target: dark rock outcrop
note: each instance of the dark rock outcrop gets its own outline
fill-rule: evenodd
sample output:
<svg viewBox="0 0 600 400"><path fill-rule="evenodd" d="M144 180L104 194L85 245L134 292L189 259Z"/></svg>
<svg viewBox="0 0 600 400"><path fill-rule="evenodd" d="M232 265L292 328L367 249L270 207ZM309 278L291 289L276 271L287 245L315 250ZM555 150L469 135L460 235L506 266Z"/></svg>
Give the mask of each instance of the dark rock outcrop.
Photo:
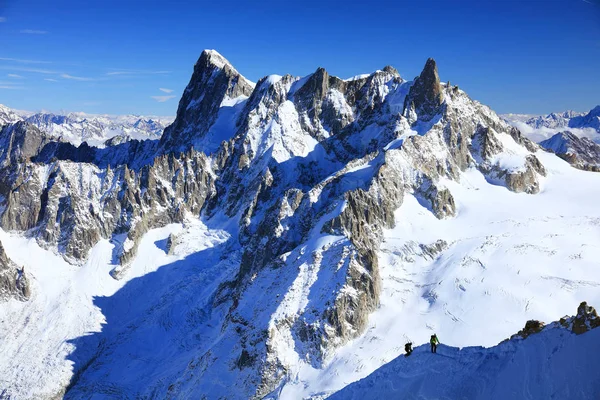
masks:
<svg viewBox="0 0 600 400"><path fill-rule="evenodd" d="M444 100L443 90L438 73L436 61L432 58L428 58L424 68L419 76L415 80L406 98L404 107L405 113L410 109L414 110L421 120L428 121L438 112Z"/></svg>
<svg viewBox="0 0 600 400"><path fill-rule="evenodd" d="M521 330L515 335L514 335L510 338L512 339L516 337L519 337L524 339L533 334L534 334L538 333L542 331L545 325L545 323L537 320L530 320L526 322L525 327Z"/></svg>
<svg viewBox="0 0 600 400"><path fill-rule="evenodd" d="M582 334L592 329L600 327L600 319L594 307L590 306L584 301L579 305L576 316L572 317L564 317L558 322L564 327L571 330L574 334Z"/></svg>
<svg viewBox="0 0 600 400"><path fill-rule="evenodd" d="M27 161L39 154L41 150L50 140L47 135L34 126L24 121L20 121L13 124L7 125L0 130L0 168L6 168L13 165Z"/></svg>
<svg viewBox="0 0 600 400"><path fill-rule="evenodd" d="M31 294L30 291L30 285L24 267L19 268L16 264L9 259L4 250L4 248L0 241L0 301L9 299L10 298L15 298L22 301L28 300Z"/></svg>

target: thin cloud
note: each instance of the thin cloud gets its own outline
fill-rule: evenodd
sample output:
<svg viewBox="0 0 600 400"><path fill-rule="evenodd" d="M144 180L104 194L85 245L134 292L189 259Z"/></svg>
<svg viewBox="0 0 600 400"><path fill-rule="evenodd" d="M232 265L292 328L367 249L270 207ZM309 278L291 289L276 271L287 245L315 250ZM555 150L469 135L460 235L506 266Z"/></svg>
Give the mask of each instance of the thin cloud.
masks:
<svg viewBox="0 0 600 400"><path fill-rule="evenodd" d="M4 17L0 17L0 23L6 22L6 18Z"/></svg>
<svg viewBox="0 0 600 400"><path fill-rule="evenodd" d="M44 74L48 74L52 75L59 74L59 72L55 71L42 69L32 68L19 67L9 66L0 66L0 69L5 70L17 71L22 72L28 72Z"/></svg>
<svg viewBox="0 0 600 400"><path fill-rule="evenodd" d="M20 33L25 34L43 35L47 34L49 32L41 30L23 29L25 30L21 30Z"/></svg>
<svg viewBox="0 0 600 400"><path fill-rule="evenodd" d="M94 78L84 77L73 76L68 74L61 74L60 76L65 79L73 80L78 81L95 81L95 79Z"/></svg>
<svg viewBox="0 0 600 400"><path fill-rule="evenodd" d="M24 77L20 75L16 74L7 74L8 77L18 79L23 79Z"/></svg>
<svg viewBox="0 0 600 400"><path fill-rule="evenodd" d="M0 57L0 61L7 61L20 63L31 64L49 64L53 62L47 61L34 60L20 59L12 58Z"/></svg>
<svg viewBox="0 0 600 400"><path fill-rule="evenodd" d="M145 75L166 74L170 74L171 72L172 71L156 70L158 71L148 70L138 70L122 69L118 69L116 68L111 71L106 73L106 75L110 76L125 75Z"/></svg>
<svg viewBox="0 0 600 400"><path fill-rule="evenodd" d="M52 82L58 82L58 80L50 78L46 78L43 80L47 81Z"/></svg>
<svg viewBox="0 0 600 400"><path fill-rule="evenodd" d="M25 88L21 86L5 85L0 85L0 89L17 90L21 90Z"/></svg>
<svg viewBox="0 0 600 400"><path fill-rule="evenodd" d="M172 93L173 91L172 89L164 88L159 88L159 90L165 93Z"/></svg>
<svg viewBox="0 0 600 400"><path fill-rule="evenodd" d="M170 95L166 96L152 96L150 97L158 102L165 102L171 99L177 97L173 95Z"/></svg>

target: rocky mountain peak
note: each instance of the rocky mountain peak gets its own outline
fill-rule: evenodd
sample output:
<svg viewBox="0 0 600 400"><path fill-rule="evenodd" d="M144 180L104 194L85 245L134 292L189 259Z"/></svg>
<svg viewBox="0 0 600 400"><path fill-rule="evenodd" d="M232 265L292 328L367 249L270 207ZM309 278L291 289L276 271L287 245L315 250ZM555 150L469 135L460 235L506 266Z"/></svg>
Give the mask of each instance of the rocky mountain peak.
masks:
<svg viewBox="0 0 600 400"><path fill-rule="evenodd" d="M163 152L182 151L194 145L193 139L202 139L217 117L218 110L224 100L237 98L241 96L249 97L254 88L254 84L241 75L224 57L214 50L204 50L195 65L193 73L180 101L174 123L166 129L160 141Z"/></svg>
<svg viewBox="0 0 600 400"><path fill-rule="evenodd" d="M436 63L433 58L429 58L426 63L420 75L415 80L413 85L410 90L405 102L405 112L408 107L414 107L414 110L420 118L425 120L429 119L438 112L440 105L444 102L443 90L441 85Z"/></svg>
<svg viewBox="0 0 600 400"><path fill-rule="evenodd" d="M400 75L396 68L393 67L389 65L385 66L383 69L384 73L385 72L393 75L400 76Z"/></svg>

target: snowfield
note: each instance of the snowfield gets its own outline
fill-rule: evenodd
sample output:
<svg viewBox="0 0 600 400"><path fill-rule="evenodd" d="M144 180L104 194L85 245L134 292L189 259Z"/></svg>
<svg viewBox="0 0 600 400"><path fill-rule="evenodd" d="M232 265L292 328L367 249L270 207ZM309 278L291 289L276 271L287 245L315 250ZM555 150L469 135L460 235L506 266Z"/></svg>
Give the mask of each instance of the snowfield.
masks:
<svg viewBox="0 0 600 400"><path fill-rule="evenodd" d="M383 288L380 308L371 315L366 333L337 351L324 369L316 369L300 362L291 381L282 389L281 398L294 399L334 392L367 375L404 352L404 344L409 340L417 345L427 343L431 334L436 332L444 344L457 347L482 345L493 346L520 330L529 318L549 322L574 313L580 302L585 300L592 305L600 304L600 211L595 200L600 193L600 174L576 170L554 155L537 151L537 155L549 172L538 195L516 194L501 186L490 185L479 171L469 170L463 174L460 183L449 181L444 183L452 192L458 207L458 217L439 220L413 196L407 196L396 214L396 227L386 232L385 242L380 251ZM422 257L425 251L420 244L429 245L439 241L447 242L447 249L431 257Z"/></svg>
<svg viewBox="0 0 600 400"><path fill-rule="evenodd" d="M110 298L130 281L163 268L173 267L168 276L176 283L185 275L205 266L194 262L175 263L194 253L198 253L228 240L229 234L220 230L211 230L199 221L192 220L185 226L174 224L148 232L142 240L139 253L123 280L114 280L109 273L115 266L112 262L113 245L107 241L101 241L92 249L88 262L81 267L71 265L49 251L40 248L34 240L8 234L0 229L0 239L5 245L9 256L20 265L25 266L26 272L33 278L32 297L27 303L13 300L0 305L0 342L2 346L2 355L0 359L0 390L16 399L53 398L73 379L74 361L70 355L75 351L74 340L100 331L106 327L106 319L97 304L98 299ZM114 306L114 311L124 318L134 318L143 314L155 303L157 292L145 292ZM183 236L170 257L165 252L166 240L170 233L179 233ZM95 352L97 347L92 346L84 352ZM142 351L156 352L151 347Z"/></svg>
<svg viewBox="0 0 600 400"><path fill-rule="evenodd" d="M458 208L458 217L439 221L414 196L408 196L396 214L396 228L387 231L385 243L380 250L383 288L380 308L370 316L369 326L363 335L340 349L319 369L304 361L284 342L294 339L282 337L279 345L288 352L295 370L274 397L293 399L330 394L366 376L403 353L403 344L410 339L417 345L427 342L431 332L436 332L444 344L457 347L481 345L492 346L519 330L529 318L551 321L573 312L583 299L593 305L600 304L600 273L597 262L600 256L600 211L595 201L600 194L600 175L574 169L554 155L538 152L538 156L549 171L539 195L516 194L501 186L490 185L479 172L470 169L462 175L461 182L443 182L454 194ZM222 272L214 270L231 235L218 227L209 229L199 220L190 220L186 227L172 225L146 233L134 263L123 279L118 281L111 278L113 245L107 241L98 242L84 267L71 266L32 240L0 231L0 239L5 245L9 256L33 277L33 298L25 303L13 300L0 306L0 341L3 345L0 360L0 387L16 398L53 397L73 378L74 361L71 357L78 339L107 328L105 317L97 304L98 296L108 301L101 310L117 315L104 339L128 335L126 327L145 319L165 318L160 308L161 297L141 287L128 291L126 297L117 294L127 283L161 269L168 269L162 293L168 293L170 285L179 286L195 271L206 271L204 286L187 288L198 296L211 294ZM125 343L139 343L139 347L116 349L123 364L140 370L125 380L147 379L169 369L169 361L191 354L188 347L168 346L170 354L158 353L154 343L161 348L185 332L178 331L177 317L167 317L169 328L162 332L141 332ZM318 270L302 270L304 257L335 245L340 238L315 239L305 256L297 255L300 273L287 292L285 301L271 317L275 322L283 307L301 310L310 289ZM446 367L459 369L473 357L479 360L488 353L480 349ZM423 257L423 245L446 242L439 254ZM165 250L167 235L179 233L174 255L168 256ZM217 248L200 267L203 250ZM445 364L434 371L446 376ZM77 350L81 353L95 352L94 347Z"/></svg>

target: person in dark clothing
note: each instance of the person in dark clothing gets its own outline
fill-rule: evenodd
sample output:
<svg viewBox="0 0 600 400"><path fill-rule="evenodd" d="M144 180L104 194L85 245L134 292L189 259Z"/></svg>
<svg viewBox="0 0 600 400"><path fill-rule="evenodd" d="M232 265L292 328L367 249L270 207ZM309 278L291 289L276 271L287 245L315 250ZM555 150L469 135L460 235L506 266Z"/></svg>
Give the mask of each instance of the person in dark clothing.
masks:
<svg viewBox="0 0 600 400"><path fill-rule="evenodd" d="M432 353L436 353L437 351L437 345L440 343L435 333L431 337L430 341L431 347L431 351Z"/></svg>
<svg viewBox="0 0 600 400"><path fill-rule="evenodd" d="M412 352L413 351L412 347L412 343L410 342L409 342L405 344L405 348L406 356L409 356Z"/></svg>

